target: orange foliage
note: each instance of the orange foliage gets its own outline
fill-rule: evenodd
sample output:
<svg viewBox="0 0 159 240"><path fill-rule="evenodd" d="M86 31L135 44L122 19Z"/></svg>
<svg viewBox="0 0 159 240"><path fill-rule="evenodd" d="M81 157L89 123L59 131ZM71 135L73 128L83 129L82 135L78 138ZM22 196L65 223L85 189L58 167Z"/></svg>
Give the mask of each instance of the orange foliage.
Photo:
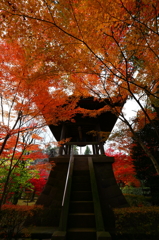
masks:
<svg viewBox="0 0 159 240"><path fill-rule="evenodd" d="M120 107L116 107L112 108L113 104L120 100L124 102L129 94L139 105L142 110L141 116L146 117L146 122L151 122L155 115L141 107L140 100L136 99L136 94L141 94L150 97L151 102L155 107L159 105L157 87L159 76L159 32L158 21L159 7L158 0L143 0L139 1L133 0L97 0L65 0L55 1L45 0L11 1L1 0L0 5L0 26L1 42L0 47L2 54L1 58L0 89L5 99L14 100L14 107L17 112L37 118L38 116L38 127L47 124L57 124L61 121L66 121L71 119L78 112L94 117L100 113L100 111L87 111L77 108L77 103L80 96L87 97L91 95L99 99L107 97L110 101L110 106L106 106L102 111L111 111L118 116L131 127L120 112ZM5 134L4 139L16 130L9 127L5 124L1 125L2 130ZM141 129L143 121L143 117L138 125ZM10 114L4 112L3 116ZM73 94L75 98L69 98ZM14 99L15 93L18 98Z"/></svg>
<svg viewBox="0 0 159 240"><path fill-rule="evenodd" d="M26 2L21 0L16 3L12 0L9 3L4 0L0 2L1 16L1 30L3 37L3 42L1 48L5 45L13 59L18 59L16 68L8 69L10 66L5 66L14 80L22 82L22 89L25 94L29 93L32 103L34 102L38 108L36 113L40 110L48 122L56 123L70 119L74 114L75 103L69 102L72 107L68 107L68 95L73 94L77 96L84 96L93 95L97 97L117 98L119 95L124 101L128 94L135 98L134 93L144 91L155 99L157 95L153 89L158 81L158 48L158 14L159 8L156 0L144 1L137 2L134 0L129 1L125 0L106 1L102 0L97 1L93 0L61 0L60 3L55 1L39 1L30 0ZM12 46L19 53L12 53ZM115 109L115 113L119 115L120 109ZM8 63L10 58L4 55ZM61 106L67 106L62 111ZM149 14L146 14L148 9Z"/></svg>

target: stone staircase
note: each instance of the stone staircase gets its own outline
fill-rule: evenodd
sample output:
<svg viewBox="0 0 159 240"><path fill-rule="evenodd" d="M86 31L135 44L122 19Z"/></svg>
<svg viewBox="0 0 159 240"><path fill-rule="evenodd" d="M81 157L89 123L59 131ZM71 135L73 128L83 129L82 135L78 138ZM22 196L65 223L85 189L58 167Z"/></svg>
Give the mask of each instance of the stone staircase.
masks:
<svg viewBox="0 0 159 240"><path fill-rule="evenodd" d="M57 231L54 232L52 236L52 240L110 240L112 239L109 232L105 231L103 220L98 193L95 175L92 158L87 156L80 156L76 157L72 157L69 164L66 185L62 210L61 214L59 227Z"/></svg>
<svg viewBox="0 0 159 240"><path fill-rule="evenodd" d="M88 166L88 159L84 157L82 158L77 160L75 157L74 163L74 167L72 179L72 184L70 202L68 217L68 219L67 240L96 240L96 229L95 218L93 202L91 186L89 169Z"/></svg>

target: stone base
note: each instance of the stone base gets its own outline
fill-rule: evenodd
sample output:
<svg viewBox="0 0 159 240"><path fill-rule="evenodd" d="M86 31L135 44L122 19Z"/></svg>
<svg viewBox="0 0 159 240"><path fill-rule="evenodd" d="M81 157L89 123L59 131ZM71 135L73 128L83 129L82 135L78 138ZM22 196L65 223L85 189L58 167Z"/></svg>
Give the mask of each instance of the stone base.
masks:
<svg viewBox="0 0 159 240"><path fill-rule="evenodd" d="M111 232L111 227L113 232L114 221L114 217L113 213L112 208L128 207L128 204L125 199L121 191L116 182L112 168L112 164L114 161L114 159L110 157L106 157L105 155L89 155L93 160L94 167L98 190L103 215L104 225L108 227L107 231ZM55 166L51 172L45 187L42 193L37 201L37 204L42 205L47 208L46 220L44 218L42 225L46 227L45 223L46 221L47 226L59 226L59 223L61 211L61 207L67 172L69 160L69 156L61 156L50 159L55 162ZM76 155L76 162L82 158L87 156L85 155ZM82 164L79 164L79 167L82 168Z"/></svg>

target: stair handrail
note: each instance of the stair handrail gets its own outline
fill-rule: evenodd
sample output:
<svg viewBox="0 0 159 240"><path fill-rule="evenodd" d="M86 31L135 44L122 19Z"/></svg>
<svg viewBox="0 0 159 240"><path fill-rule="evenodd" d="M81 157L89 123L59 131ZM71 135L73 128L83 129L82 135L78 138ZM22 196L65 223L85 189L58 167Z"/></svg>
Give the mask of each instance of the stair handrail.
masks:
<svg viewBox="0 0 159 240"><path fill-rule="evenodd" d="M101 208L100 201L98 193L98 190L95 175L94 166L93 164L92 157L88 157L88 162L90 174L91 185L92 189L93 201L94 205L94 209L96 225L97 240L104 239L110 240L112 239L110 234L107 230L106 232L105 229L103 219Z"/></svg>
<svg viewBox="0 0 159 240"><path fill-rule="evenodd" d="M65 184L64 193L63 194L62 205L63 207L64 203L66 194L67 184L68 186L68 181L70 173L70 170L72 165L73 159L73 155L71 155L70 158L68 168L66 179Z"/></svg>
<svg viewBox="0 0 159 240"><path fill-rule="evenodd" d="M96 223L96 227L97 231L105 231L104 223L103 222L103 218L101 210L100 201L98 193L97 185L95 175L94 168L93 164L92 157L88 157L88 162L90 174L90 177L92 189L93 200L94 204L94 208Z"/></svg>
<svg viewBox="0 0 159 240"><path fill-rule="evenodd" d="M62 204L62 209L61 214L59 227L59 231L61 231L65 232L67 229L67 223L69 207L70 197L71 187L72 181L72 177L74 161L74 156L72 155L71 154L70 158L67 174L65 186L63 197Z"/></svg>

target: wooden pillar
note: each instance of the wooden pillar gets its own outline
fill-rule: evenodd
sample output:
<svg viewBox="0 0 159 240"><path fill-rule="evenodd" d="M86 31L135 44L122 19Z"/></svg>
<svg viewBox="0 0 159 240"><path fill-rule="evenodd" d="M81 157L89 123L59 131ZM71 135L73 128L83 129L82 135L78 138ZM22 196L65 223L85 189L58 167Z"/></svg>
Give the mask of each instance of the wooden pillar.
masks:
<svg viewBox="0 0 159 240"><path fill-rule="evenodd" d="M103 143L101 142L100 142L99 146L101 153L101 154L105 154L104 149Z"/></svg>
<svg viewBox="0 0 159 240"><path fill-rule="evenodd" d="M99 145L96 145L96 150L98 156L99 154Z"/></svg>
<svg viewBox="0 0 159 240"><path fill-rule="evenodd" d="M69 156L71 153L71 145L69 145L68 152Z"/></svg>
<svg viewBox="0 0 159 240"><path fill-rule="evenodd" d="M96 149L94 144L92 144L92 147L93 155L96 155Z"/></svg>
<svg viewBox="0 0 159 240"><path fill-rule="evenodd" d="M64 123L62 126L61 132L60 141L64 139L65 139L66 133L66 128ZM59 149L59 155L63 155L64 145L62 145Z"/></svg>
<svg viewBox="0 0 159 240"><path fill-rule="evenodd" d="M101 154L105 154L104 151L103 142L101 141L102 139L100 136L100 134L98 134L97 141L99 142L99 146L98 149L100 149ZM99 133L101 131L100 126L101 125L97 124L96 128ZM99 155L99 152L98 153Z"/></svg>
<svg viewBox="0 0 159 240"><path fill-rule="evenodd" d="M66 143L65 148L65 154L68 155L69 153L69 147Z"/></svg>

